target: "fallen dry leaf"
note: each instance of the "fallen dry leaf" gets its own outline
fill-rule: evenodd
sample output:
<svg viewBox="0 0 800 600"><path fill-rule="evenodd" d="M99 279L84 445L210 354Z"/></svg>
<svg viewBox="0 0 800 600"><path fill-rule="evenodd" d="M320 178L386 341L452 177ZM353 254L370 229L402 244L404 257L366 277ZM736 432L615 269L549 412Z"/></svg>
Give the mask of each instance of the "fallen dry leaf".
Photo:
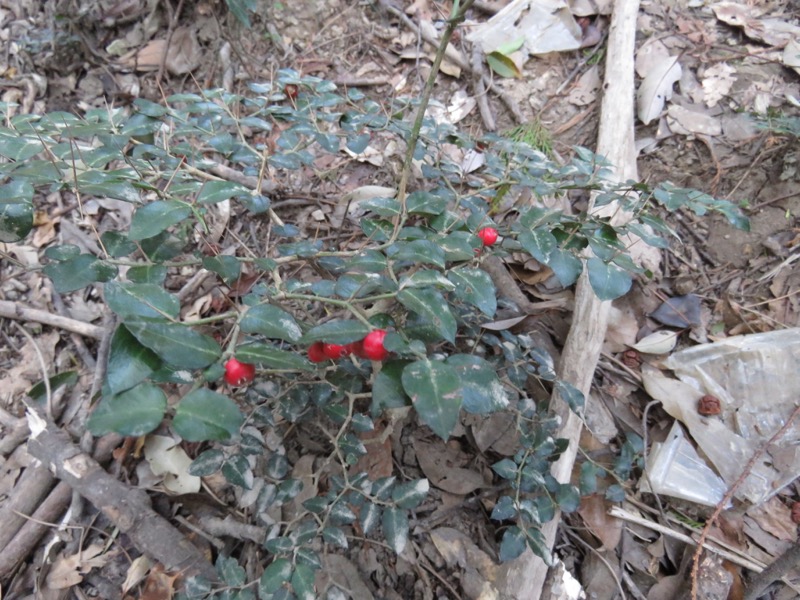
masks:
<svg viewBox="0 0 800 600"><path fill-rule="evenodd" d="M45 587L52 590L59 589L67 589L81 583L84 575L88 573L94 568L103 567L112 555L108 553L102 554L104 546L100 544L92 544L83 550L71 556L61 556L57 557L52 568L46 578Z"/></svg>
<svg viewBox="0 0 800 600"><path fill-rule="evenodd" d="M174 31L167 51L167 40L163 39L152 40L144 46L121 57L119 61L123 66L143 72L158 70L161 66L162 62L167 70L174 75L182 75L191 72L199 66L202 56L202 51L194 31L187 27L180 27ZM166 50L166 58L163 57Z"/></svg>
<svg viewBox="0 0 800 600"><path fill-rule="evenodd" d="M608 515L608 510L611 505L602 494L591 494L582 498L578 512L589 530L602 544L600 551L615 549L621 540L623 525L623 520Z"/></svg>
<svg viewBox="0 0 800 600"><path fill-rule="evenodd" d="M413 441L414 449L422 471L434 486L451 493L461 495L465 495L486 485L483 476L477 471L462 467L473 462L469 455L461 451L452 444L445 444L442 440L426 441L415 437Z"/></svg>
<svg viewBox="0 0 800 600"><path fill-rule="evenodd" d="M659 116L667 100L671 98L673 85L681 79L682 69L677 56L671 56L653 63L649 72L645 76L637 92L637 113L641 122L646 125Z"/></svg>

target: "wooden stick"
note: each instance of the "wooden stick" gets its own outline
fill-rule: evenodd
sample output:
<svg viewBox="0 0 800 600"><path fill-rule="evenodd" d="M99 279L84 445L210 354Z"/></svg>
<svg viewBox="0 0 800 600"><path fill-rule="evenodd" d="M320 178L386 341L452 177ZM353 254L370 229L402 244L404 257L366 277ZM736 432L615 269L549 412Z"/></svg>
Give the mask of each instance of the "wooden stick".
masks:
<svg viewBox="0 0 800 600"><path fill-rule="evenodd" d="M30 454L54 470L56 476L102 511L111 522L127 535L139 550L164 565L166 569L187 576L202 575L212 581L217 581L216 571L200 549L192 544L179 530L163 517L154 511L145 492L132 488L108 474L96 460L79 449L72 441L69 435L33 409L29 409L28 418L31 436L28 446Z"/></svg>
<svg viewBox="0 0 800 600"><path fill-rule="evenodd" d="M84 336L96 339L102 339L104 332L103 328L87 323L58 315L45 311L25 306L15 302L0 300L0 317L37 322Z"/></svg>
<svg viewBox="0 0 800 600"><path fill-rule="evenodd" d="M597 153L606 157L614 167L614 177L621 182L638 177L635 159L634 136L634 71L633 67L638 0L615 0L610 31ZM577 283L573 320L559 365L559 378L579 389L588 400L592 381L606 332L610 302L598 300L591 287L585 267ZM507 566L505 575L506 593L519 600L541 597L549 566L528 552ZM562 426L556 437L568 439L569 446L553 466L551 473L559 482L569 482L576 455L583 424L581 418L569 409L564 400L555 392L550 401L550 409L561 417ZM555 518L544 525L542 529L548 549L553 548L560 519L558 511ZM594 197L588 210L594 211ZM625 218L618 213L615 219Z"/></svg>

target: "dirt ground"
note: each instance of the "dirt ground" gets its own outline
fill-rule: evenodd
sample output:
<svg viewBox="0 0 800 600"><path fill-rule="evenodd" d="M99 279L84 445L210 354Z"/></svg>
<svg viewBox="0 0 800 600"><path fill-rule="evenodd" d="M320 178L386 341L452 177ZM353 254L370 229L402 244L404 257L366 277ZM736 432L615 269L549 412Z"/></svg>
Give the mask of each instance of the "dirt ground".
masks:
<svg viewBox="0 0 800 600"><path fill-rule="evenodd" d="M735 228L719 216L700 217L684 210L667 218L676 235L661 257L661 272L617 303L595 383L602 414L580 444L585 453L607 461L625 451L632 434L648 443L667 440L673 420L661 407L644 410L650 401L637 368L625 360L626 348L660 327L649 315L666 299L693 295L700 300L699 316L681 340L681 347L735 336L800 327L800 145L800 75L781 61L783 45L761 34L784 23L797 40L800 4L774 1L716 3L748 10L745 28L724 20L711 1L644 2L640 10L637 49L655 40L669 56L679 56L683 70L663 111L649 123L636 122L639 179L652 185L666 181L741 205L751 224L749 233ZM34 115L57 110L79 114L93 107L129 105L137 97L159 102L167 95L224 86L243 93L249 83L271 80L282 67L359 89L375 100L421 93L435 49L422 40L421 24L440 29L451 5L430 0L371 2L350 0L244 1L123 0L20 0L0 3L1 98ZM465 487L446 482L448 472L491 479L491 462L467 435L445 445L417 427L402 439L407 449L388 448L397 465L446 480L434 491L439 508L418 519L415 552L397 557L379 544L353 544L349 550L328 555L327 570L344 576L350 591L333 588L323 576L317 583L332 598L482 598L480 581L492 581L498 533L488 517L494 500L492 486ZM462 69L439 75L433 98L446 108L455 97L486 94L500 133L533 122L543 129L554 156L568 160L576 146L596 147L609 16L604 3L572 3L584 36L600 35L584 48L528 57L518 78L503 78L484 67L497 91L476 91L474 74ZM667 535L607 516L611 502L595 494L563 521L555 549L561 568L577 580L589 598L678 598L687 574L687 545ZM88 506L71 521L82 530L54 529L2 580L2 597L170 598L178 583L155 566L134 574L136 551L125 539L115 543L113 529ZM104 310L95 293L78 293L62 298L39 280L20 275L9 258L27 252L42 255L48 246L90 230L89 222L65 198L37 200L41 224L25 243L1 245L0 298L102 326ZM0 319L0 350L0 511L33 468L24 452L23 397L38 376L33 350L10 319ZM767 564L798 542L792 512L800 498L800 486L794 481L756 511L731 511L713 533L757 562ZM97 342L41 325L35 336L45 357L60 369L77 363L82 373L76 393L88 405L92 374L84 357L97 353ZM219 517L232 513L204 491L186 498L150 491L152 503L161 514L182 519L212 508ZM572 296L537 275L536 266L511 262L506 266L532 302ZM382 168L355 164L322 194L332 196L367 182L388 183L397 175L390 160ZM749 570L727 561L705 571L725 590L707 598L740 598ZM473 55L468 37L505 5L503 1L474 7L453 45L466 57ZM257 578L261 558L252 542L237 540L224 546ZM701 523L711 510L672 498L663 501L684 521ZM764 598L800 598L800 572L796 568ZM317 205L287 202L280 213L286 222L308 223ZM569 314L559 314L543 327L557 353L569 326ZM642 514L652 515L657 504L638 485L639 470L628 492ZM135 458L112 462L115 475L133 486L140 485ZM487 130L477 106L461 117L458 127L476 136ZM50 565L74 559L69 577L46 579ZM250 28L236 19L229 6L252 7ZM315 441L300 432L295 455L313 452ZM106 541L125 550L104 561L101 550ZM511 99L519 114L511 112L499 92ZM106 529L103 537L92 536L91 528ZM578 598L553 591L551 598ZM161 42L171 47L163 59ZM123 588L126 578L140 583ZM427 532L438 531L436 544Z"/></svg>

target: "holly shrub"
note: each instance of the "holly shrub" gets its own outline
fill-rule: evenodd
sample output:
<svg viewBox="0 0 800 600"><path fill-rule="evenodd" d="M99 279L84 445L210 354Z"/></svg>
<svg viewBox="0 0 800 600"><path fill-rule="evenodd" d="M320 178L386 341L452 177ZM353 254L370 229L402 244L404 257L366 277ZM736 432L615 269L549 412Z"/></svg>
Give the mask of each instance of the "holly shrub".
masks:
<svg viewBox="0 0 800 600"><path fill-rule="evenodd" d="M511 415L518 452L497 459L493 472L507 484L491 512L504 531L499 554L506 561L529 547L549 561L538 527L556 511L577 509L579 488L554 481L548 469L566 445L554 436L560 424L525 393L531 379L557 387L574 410L581 411L582 393L557 379L552 358L527 335L483 327L498 311L498 290L481 265L488 255L531 257L550 268L562 286L571 286L585 268L595 294L606 301L627 293L634 277L650 276L633 262L625 242L630 233L659 248L673 232L657 214L674 210L719 211L738 224L744 223L736 207L701 193L665 185L653 190L639 183L613 184L605 159L579 147L570 162L560 165L525 143L491 134L475 141L452 125L425 117L413 153L414 191L395 198L391 174L375 168L376 182L388 187L361 187L330 209L329 221L345 220L338 233L318 240L308 223L285 222L279 207L341 173L368 149L378 149L392 168L392 147L403 149L417 105L411 98L376 103L354 88L344 92L330 82L284 70L271 82L250 85L246 95L216 90L170 96L161 104L138 98L131 107L92 109L83 114L16 115L9 104L0 134L0 240L14 243L33 228L34 209L49 192L70 192L80 205L92 198L121 200L134 208L128 229L95 231L99 255L71 244L48 246L44 271L60 294L94 286L117 317L104 384L87 424L90 432L142 436L164 426L187 442L199 442L190 472L198 476L222 476L237 489L268 534L262 545L273 556L259 583L259 597L309 596L323 543L344 549L360 536L380 537L399 554L409 541L409 514L429 495L429 481L390 476L374 480L350 468L369 450L363 438L381 418L386 433L410 414L445 441L465 414L483 416L502 411ZM585 211L568 214L532 201L497 223L491 210L502 196L525 188L536 198L558 198L575 189L595 193L599 205L616 200L635 217L620 227ZM319 430L325 484L288 517L279 512L303 490L301 478L292 476L298 458L285 438L300 426ZM382 343L389 356L377 363L349 351L336 361L321 353L320 342L348 347L378 329L387 331ZM180 291L186 282L205 273L218 279L218 300L188 319L190 293ZM244 598L255 597L235 559L221 555L217 564L223 579ZM225 210L246 226L222 241L236 253L221 252L211 232ZM235 376L236 387L224 384L224 365L232 358L256 366L255 378ZM208 583L192 580L186 593L202 595ZM501 235L490 247L480 240L489 227ZM480 168L466 168L465 154L483 158Z"/></svg>

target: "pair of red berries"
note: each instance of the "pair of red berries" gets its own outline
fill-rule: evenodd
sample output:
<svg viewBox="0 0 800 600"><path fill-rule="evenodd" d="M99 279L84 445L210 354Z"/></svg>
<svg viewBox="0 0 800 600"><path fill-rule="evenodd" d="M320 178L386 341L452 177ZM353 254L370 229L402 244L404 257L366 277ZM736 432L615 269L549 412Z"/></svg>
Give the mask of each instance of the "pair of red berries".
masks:
<svg viewBox="0 0 800 600"><path fill-rule="evenodd" d="M343 345L320 342L316 342L308 348L308 359L316 364L329 359L338 360L350 354L354 354L359 357L375 361L385 360L390 354L383 346L384 339L387 334L386 330L376 329L367 334L361 341Z"/></svg>

